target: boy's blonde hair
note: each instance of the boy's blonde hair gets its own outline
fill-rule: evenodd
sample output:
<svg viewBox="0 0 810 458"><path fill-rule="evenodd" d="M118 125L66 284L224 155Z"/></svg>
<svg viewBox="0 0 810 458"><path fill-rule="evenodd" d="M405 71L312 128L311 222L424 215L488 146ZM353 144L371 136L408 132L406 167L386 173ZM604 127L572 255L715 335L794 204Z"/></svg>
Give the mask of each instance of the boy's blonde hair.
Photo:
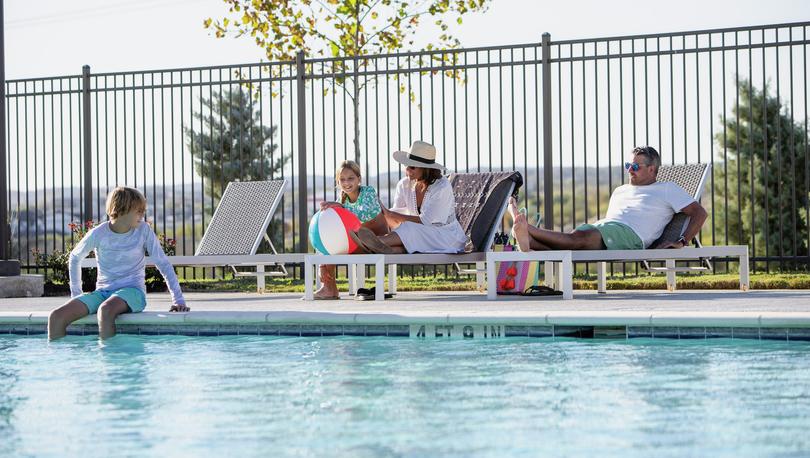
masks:
<svg viewBox="0 0 810 458"><path fill-rule="evenodd" d="M134 210L146 209L147 203L146 199L142 193L137 189L129 187L120 186L113 189L108 195L106 203L106 213L112 219L122 216Z"/></svg>
<svg viewBox="0 0 810 458"><path fill-rule="evenodd" d="M345 160L336 168L336 174L335 178L337 187L340 191L340 202L344 201L345 197L345 194L340 186L340 175L343 170L347 168L349 169L362 180L362 177L360 165L356 162L352 160Z"/></svg>

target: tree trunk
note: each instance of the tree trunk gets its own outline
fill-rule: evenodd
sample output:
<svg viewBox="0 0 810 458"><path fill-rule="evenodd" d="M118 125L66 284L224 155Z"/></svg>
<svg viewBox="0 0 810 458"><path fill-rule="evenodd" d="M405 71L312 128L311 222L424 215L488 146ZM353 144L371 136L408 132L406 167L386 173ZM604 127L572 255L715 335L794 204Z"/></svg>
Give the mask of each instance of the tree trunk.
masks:
<svg viewBox="0 0 810 458"><path fill-rule="evenodd" d="M357 60L355 57L355 72L353 84L353 95L352 99L353 105L354 129L354 150L355 162L360 163L360 147L359 143L360 139L359 99L360 94L359 81L359 76L357 73Z"/></svg>
<svg viewBox="0 0 810 458"><path fill-rule="evenodd" d="M354 57L354 95L353 99L354 119L354 136L355 158L355 163L360 164L360 149L359 142L360 138L359 115L359 97L360 93L359 80L359 70L358 66L359 62L360 46L360 8L362 2L356 0L354 15L355 24L354 33L354 47L353 51Z"/></svg>

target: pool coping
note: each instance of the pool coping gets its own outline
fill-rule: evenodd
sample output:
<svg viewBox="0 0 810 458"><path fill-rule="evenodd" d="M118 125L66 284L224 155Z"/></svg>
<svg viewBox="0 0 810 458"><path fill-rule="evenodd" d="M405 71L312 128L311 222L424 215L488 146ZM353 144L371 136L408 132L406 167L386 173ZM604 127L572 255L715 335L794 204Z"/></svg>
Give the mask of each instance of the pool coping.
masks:
<svg viewBox="0 0 810 458"><path fill-rule="evenodd" d="M439 313L416 311L395 313L276 311L196 311L184 313L150 312L121 315L116 322L117 332L124 334L207 336L246 335L271 335L304 337L349 336L381 336L431 339L533 337L569 337L615 339L648 338L683 339L702 339L719 338L796 341L810 341L810 312L694 312L650 311L598 311L496 312ZM20 312L0 312L0 334L39 335L46 334L48 311ZM73 323L67 330L70 335L98 335L96 316L87 316Z"/></svg>
<svg viewBox="0 0 810 458"><path fill-rule="evenodd" d="M396 325L409 324L459 324L479 325L490 324L540 326L553 325L574 326L667 326L690 327L694 326L717 327L810 327L810 312L687 312L665 311L548 311L535 313L502 311L493 312L438 313L416 311L392 313L370 312L355 312L348 310L344 312L302 311L199 311L179 313L157 312L146 312L122 315L117 318L117 323L129 325L175 325L179 326L220 324L227 325L272 324ZM47 324L49 312L42 311L24 312L0 312L0 324ZM96 324L96 316L89 315L75 322L75 324Z"/></svg>

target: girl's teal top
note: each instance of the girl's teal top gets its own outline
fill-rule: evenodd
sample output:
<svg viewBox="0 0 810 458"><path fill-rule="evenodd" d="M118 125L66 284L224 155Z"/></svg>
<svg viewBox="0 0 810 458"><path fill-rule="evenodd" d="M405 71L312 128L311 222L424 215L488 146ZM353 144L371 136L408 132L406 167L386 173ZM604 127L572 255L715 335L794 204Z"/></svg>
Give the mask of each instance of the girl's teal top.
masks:
<svg viewBox="0 0 810 458"><path fill-rule="evenodd" d="M343 198L343 202L340 203L352 212L358 217L360 221L364 223L375 218L381 211L377 197L377 194L374 188L370 186L360 186L360 191L357 199L355 202L351 202L348 198Z"/></svg>

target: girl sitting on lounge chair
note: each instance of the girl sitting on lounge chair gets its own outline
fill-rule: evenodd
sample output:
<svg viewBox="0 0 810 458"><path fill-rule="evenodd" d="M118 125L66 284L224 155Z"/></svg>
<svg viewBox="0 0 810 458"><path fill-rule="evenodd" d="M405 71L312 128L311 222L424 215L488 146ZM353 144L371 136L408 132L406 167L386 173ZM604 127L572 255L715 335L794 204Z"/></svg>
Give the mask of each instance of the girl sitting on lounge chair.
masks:
<svg viewBox="0 0 810 458"><path fill-rule="evenodd" d="M359 165L355 161L347 160L340 164L336 171L336 183L340 194L338 202L321 202L320 207L322 209L341 206L349 210L357 216L364 228L368 228L372 233L384 235L388 232L388 227L380 211L379 200L376 191L373 187L361 185L362 177ZM319 271L320 280L323 286L313 295L316 300L339 299L339 293L335 279L336 269L334 265L321 265Z"/></svg>
<svg viewBox="0 0 810 458"><path fill-rule="evenodd" d="M456 218L455 209L455 199L451 184L442 174L443 166L435 161L436 150L433 145L416 140L411 147L410 152L398 151L393 154L394 159L406 167L405 171L406 175L397 185L393 208L389 210L381 205L381 213L392 232L381 236L366 228L361 228L358 232L350 234L358 245L369 252L389 254L400 253L456 253L463 252L467 241L467 236Z"/></svg>

